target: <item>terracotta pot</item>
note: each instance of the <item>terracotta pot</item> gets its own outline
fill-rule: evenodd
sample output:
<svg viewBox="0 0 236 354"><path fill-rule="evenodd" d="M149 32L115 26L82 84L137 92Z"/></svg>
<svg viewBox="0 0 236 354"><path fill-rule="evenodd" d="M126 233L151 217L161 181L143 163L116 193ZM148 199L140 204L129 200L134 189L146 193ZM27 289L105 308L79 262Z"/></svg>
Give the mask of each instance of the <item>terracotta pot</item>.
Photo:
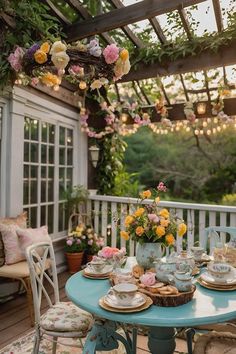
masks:
<svg viewBox="0 0 236 354"><path fill-rule="evenodd" d="M78 253L66 253L66 256L68 264L69 271L72 275L73 274L77 272L81 269L82 259L83 261L83 256L84 252L80 252Z"/></svg>

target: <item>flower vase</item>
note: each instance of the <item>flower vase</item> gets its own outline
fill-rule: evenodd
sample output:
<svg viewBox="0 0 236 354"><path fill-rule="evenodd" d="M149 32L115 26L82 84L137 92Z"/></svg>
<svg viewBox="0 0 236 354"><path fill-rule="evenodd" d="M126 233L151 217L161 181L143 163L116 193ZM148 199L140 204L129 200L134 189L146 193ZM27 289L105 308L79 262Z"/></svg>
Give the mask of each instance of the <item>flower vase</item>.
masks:
<svg viewBox="0 0 236 354"><path fill-rule="evenodd" d="M159 258L163 257L165 250L165 246L161 243L144 243L142 244L138 243L136 251L136 257L137 263L145 269L149 269L155 267L154 263L153 262L158 258Z"/></svg>
<svg viewBox="0 0 236 354"><path fill-rule="evenodd" d="M83 258L84 252L81 252L77 253L66 253L67 263L68 261L68 266L70 274L73 274L77 272L81 269L81 266Z"/></svg>

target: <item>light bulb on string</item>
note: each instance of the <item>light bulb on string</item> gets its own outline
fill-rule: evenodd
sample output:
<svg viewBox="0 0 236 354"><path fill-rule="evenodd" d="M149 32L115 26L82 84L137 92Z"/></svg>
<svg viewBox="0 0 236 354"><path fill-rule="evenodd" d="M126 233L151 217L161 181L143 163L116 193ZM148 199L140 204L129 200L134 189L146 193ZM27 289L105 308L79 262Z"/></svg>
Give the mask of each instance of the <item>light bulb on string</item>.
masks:
<svg viewBox="0 0 236 354"><path fill-rule="evenodd" d="M218 127L216 128L219 133L221 131L221 127L220 126L216 126Z"/></svg>
<svg viewBox="0 0 236 354"><path fill-rule="evenodd" d="M218 123L218 118L216 116L213 120L214 123Z"/></svg>
<svg viewBox="0 0 236 354"><path fill-rule="evenodd" d="M199 130L197 129L195 129L194 133L196 134L194 135L199 135Z"/></svg>
<svg viewBox="0 0 236 354"><path fill-rule="evenodd" d="M207 127L208 124L207 121L204 121L203 123L203 127Z"/></svg>
<svg viewBox="0 0 236 354"><path fill-rule="evenodd" d="M201 136L202 134L203 136L204 132L201 128L200 133Z"/></svg>
<svg viewBox="0 0 236 354"><path fill-rule="evenodd" d="M224 129L228 128L227 127L226 124L223 124L222 127Z"/></svg>
<svg viewBox="0 0 236 354"><path fill-rule="evenodd" d="M211 135L211 130L209 128L207 131L207 135Z"/></svg>

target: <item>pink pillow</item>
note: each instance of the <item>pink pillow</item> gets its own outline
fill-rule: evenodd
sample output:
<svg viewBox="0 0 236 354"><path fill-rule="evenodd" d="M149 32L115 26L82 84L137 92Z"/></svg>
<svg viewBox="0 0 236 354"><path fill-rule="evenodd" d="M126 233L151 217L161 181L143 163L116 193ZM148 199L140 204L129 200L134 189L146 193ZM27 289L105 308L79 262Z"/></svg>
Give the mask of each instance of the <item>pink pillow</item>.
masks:
<svg viewBox="0 0 236 354"><path fill-rule="evenodd" d="M19 241L21 250L24 250L29 246L36 243L42 242L46 242L50 241L51 243L51 239L49 235L48 234L48 230L47 226L41 226L43 227L32 229L33 228L22 229L18 228L16 231L17 234L19 238Z"/></svg>
<svg viewBox="0 0 236 354"><path fill-rule="evenodd" d="M18 238L16 231L17 230L19 229L19 226L15 224L10 225L6 225L0 224L0 231L2 235L3 244L4 244L5 259L5 263L9 265L9 264L13 264L21 261L25 259L24 252L21 250Z"/></svg>

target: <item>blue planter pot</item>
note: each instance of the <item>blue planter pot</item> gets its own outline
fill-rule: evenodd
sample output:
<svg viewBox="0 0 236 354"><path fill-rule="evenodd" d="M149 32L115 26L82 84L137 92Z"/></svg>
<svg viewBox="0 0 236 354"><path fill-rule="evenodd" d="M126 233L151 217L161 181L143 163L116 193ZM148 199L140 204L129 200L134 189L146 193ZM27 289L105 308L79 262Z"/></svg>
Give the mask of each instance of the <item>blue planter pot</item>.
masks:
<svg viewBox="0 0 236 354"><path fill-rule="evenodd" d="M150 268L155 267L154 262L156 258L161 258L164 254L165 248L163 244L159 243L146 243L142 244L138 243L137 245L136 254L137 263L145 269L149 269Z"/></svg>

